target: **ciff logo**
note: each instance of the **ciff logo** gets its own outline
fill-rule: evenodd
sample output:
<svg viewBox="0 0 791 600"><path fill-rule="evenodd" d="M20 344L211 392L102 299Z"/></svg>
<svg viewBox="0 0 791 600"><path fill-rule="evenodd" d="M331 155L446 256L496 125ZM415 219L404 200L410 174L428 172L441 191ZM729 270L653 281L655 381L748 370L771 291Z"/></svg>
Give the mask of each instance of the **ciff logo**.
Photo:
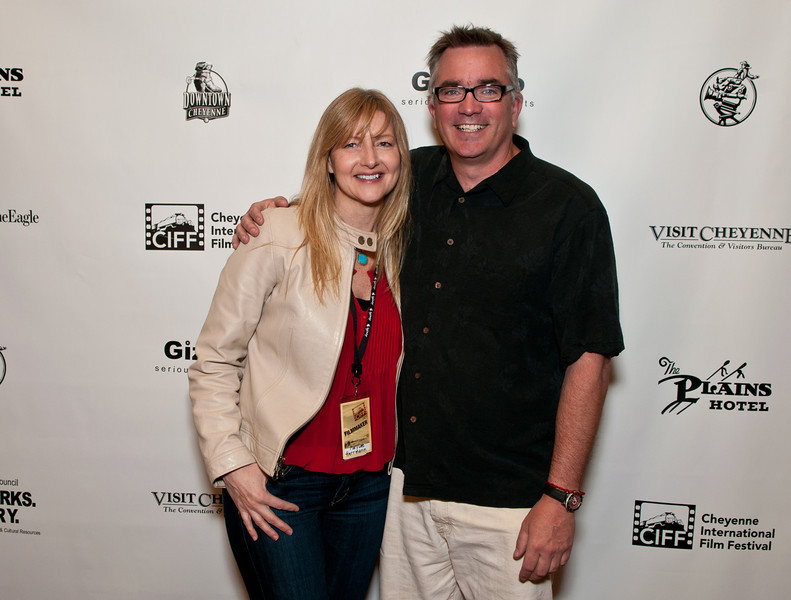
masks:
<svg viewBox="0 0 791 600"><path fill-rule="evenodd" d="M757 91L753 80L760 77L749 72L751 67L747 61L741 61L739 68L726 68L720 69L711 74L703 83L700 93L700 106L705 116L714 124L725 127L737 125L747 119L755 108L757 97Z"/></svg>
<svg viewBox="0 0 791 600"><path fill-rule="evenodd" d="M205 217L203 204L145 204L146 220L146 250L178 250L201 251L205 249Z"/></svg>
<svg viewBox="0 0 791 600"><path fill-rule="evenodd" d="M200 119L207 123L212 120L227 117L230 111L231 101L231 95L224 79L213 69L211 64L201 61L196 64L195 73L186 78L187 87L183 95L183 107L186 113L186 120Z"/></svg>
<svg viewBox="0 0 791 600"><path fill-rule="evenodd" d="M635 504L633 522L632 545L639 546L676 549L693 549L696 506L691 504L661 503L639 500Z"/></svg>
<svg viewBox="0 0 791 600"><path fill-rule="evenodd" d="M702 399L707 402L709 410L722 411L751 412L769 412L767 399L772 393L772 383L748 381L745 374L747 362L726 360L708 376L704 378L689 374L684 374L674 361L667 357L661 357L658 364L663 370L664 377L658 381L658 385L673 383L676 388L675 399L664 407L662 414L681 414Z"/></svg>

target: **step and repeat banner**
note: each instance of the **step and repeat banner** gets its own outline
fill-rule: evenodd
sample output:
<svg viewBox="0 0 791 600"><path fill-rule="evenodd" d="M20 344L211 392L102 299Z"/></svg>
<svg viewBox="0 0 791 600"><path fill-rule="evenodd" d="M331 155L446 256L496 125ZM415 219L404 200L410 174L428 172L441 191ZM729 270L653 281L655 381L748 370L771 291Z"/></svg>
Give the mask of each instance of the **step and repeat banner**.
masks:
<svg viewBox="0 0 791 600"><path fill-rule="evenodd" d="M555 579L556 597L570 600L628 598L785 598L790 584L791 520L785 501L791 492L789 423L788 310L791 293L791 78L791 6L788 2L572 0L560 3L507 0L443 3L406 0L379 5L351 0L276 2L5 0L0 51L0 598L239 598L245 595L225 539L222 498L205 476L192 426L187 377L196 341L240 215L256 200L298 192L310 137L326 104L344 89L357 85L382 89L402 111L413 147L436 143L427 111L426 52L440 30L468 22L490 26L518 44L524 101L519 128L537 155L569 170L596 188L610 215L617 253L626 351L614 361L613 380L585 485L587 492L571 562Z"/></svg>

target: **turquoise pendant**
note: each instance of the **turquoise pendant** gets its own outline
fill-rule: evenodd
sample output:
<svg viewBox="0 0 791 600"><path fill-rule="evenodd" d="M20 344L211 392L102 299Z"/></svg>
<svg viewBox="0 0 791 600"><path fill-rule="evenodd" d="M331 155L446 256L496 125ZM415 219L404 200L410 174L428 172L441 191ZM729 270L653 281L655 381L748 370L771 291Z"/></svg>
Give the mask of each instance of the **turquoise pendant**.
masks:
<svg viewBox="0 0 791 600"><path fill-rule="evenodd" d="M368 261L368 257L364 254L360 253L359 255L358 253L358 262L362 265L366 265Z"/></svg>

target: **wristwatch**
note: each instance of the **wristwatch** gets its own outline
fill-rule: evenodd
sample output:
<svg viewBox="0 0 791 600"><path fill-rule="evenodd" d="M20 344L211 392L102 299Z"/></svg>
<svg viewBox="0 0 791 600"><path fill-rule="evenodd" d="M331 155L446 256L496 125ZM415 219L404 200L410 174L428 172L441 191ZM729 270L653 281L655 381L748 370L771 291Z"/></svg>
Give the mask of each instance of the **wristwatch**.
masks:
<svg viewBox="0 0 791 600"><path fill-rule="evenodd" d="M546 481L543 491L544 494L562 503L568 512L574 512L580 508L583 501L584 492L565 489L557 486Z"/></svg>

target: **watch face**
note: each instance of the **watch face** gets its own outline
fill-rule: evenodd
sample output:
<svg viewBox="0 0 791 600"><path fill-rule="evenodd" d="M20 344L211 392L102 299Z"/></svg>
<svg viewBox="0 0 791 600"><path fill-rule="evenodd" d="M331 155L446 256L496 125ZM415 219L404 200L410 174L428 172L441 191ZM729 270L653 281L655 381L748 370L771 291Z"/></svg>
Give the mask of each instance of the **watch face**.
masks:
<svg viewBox="0 0 791 600"><path fill-rule="evenodd" d="M569 511L573 512L579 509L582 503L582 497L580 494L572 493L568 495L566 502L566 507Z"/></svg>

